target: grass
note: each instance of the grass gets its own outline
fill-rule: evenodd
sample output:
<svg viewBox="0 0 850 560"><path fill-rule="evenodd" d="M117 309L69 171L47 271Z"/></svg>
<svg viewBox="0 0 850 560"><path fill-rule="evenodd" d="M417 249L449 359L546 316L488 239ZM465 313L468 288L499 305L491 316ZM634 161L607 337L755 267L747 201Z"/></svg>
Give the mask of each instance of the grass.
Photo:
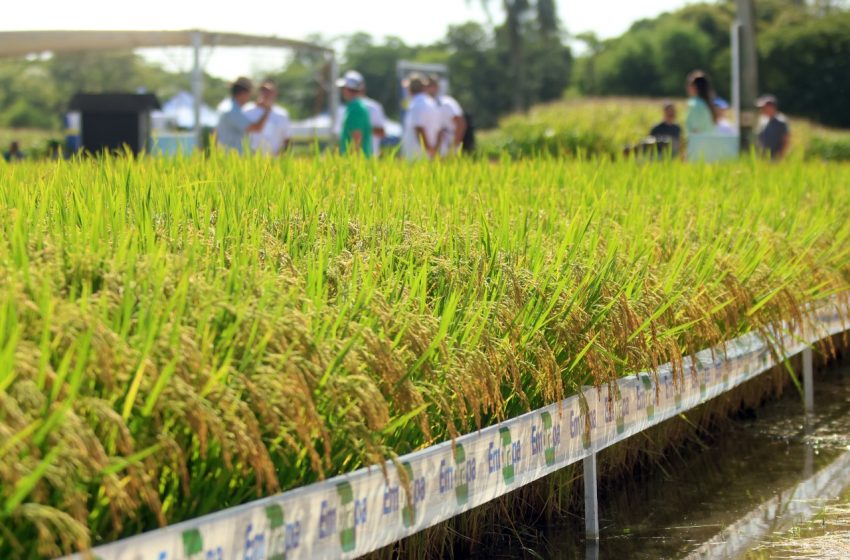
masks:
<svg viewBox="0 0 850 560"><path fill-rule="evenodd" d="M647 136L650 129L661 120L662 99L604 97L606 98L578 98L535 106L526 114L513 115L503 119L496 130L481 132L479 142L484 153L496 158L505 152L515 157L523 157L543 153L555 156L574 156L579 152L589 155L600 155L616 156L622 153L624 146L635 144ZM791 117L792 144L791 159L820 159L845 161L850 159L850 131L827 129L804 119ZM686 115L686 100L674 99L680 124Z"/></svg>
<svg viewBox="0 0 850 560"><path fill-rule="evenodd" d="M586 384L602 384L627 373L681 360L683 355L787 318L804 322L806 305L850 288L850 166L795 162L777 166L755 161L719 166L535 159L515 162L457 161L433 166L323 158L272 161L217 155L206 158L83 161L2 166L0 189L0 557L27 558L60 554L224 508L408 452L560 399Z"/></svg>

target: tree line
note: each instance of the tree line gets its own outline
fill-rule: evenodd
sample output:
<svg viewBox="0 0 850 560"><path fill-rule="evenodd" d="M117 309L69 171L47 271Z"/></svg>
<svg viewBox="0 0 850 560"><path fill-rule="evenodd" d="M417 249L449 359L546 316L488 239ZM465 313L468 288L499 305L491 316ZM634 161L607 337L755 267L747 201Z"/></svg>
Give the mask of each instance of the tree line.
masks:
<svg viewBox="0 0 850 560"><path fill-rule="evenodd" d="M365 76L370 95L382 103L391 117L398 114L400 92L395 67L401 59L445 63L450 70L452 92L481 128L495 126L501 116L561 97L568 91L583 95L684 96L684 76L695 67L710 73L721 96L730 96L730 28L735 16L735 0L694 4L653 18L637 21L622 36L603 40L590 33L570 35L558 19L555 0L500 0L502 22L493 25L474 22L450 26L444 38L428 45L410 45L393 36L378 39L362 32L348 36L342 48L341 69L356 68ZM808 117L827 125L850 127L850 104L843 102L850 92L850 10L847 2L824 0L755 0L761 89L778 95L786 112ZM189 75L171 73L131 52L68 54L37 61L9 61L0 63L0 127L57 128L68 100L77 91L134 91L141 88L157 93L163 100L189 85ZM310 116L324 109L329 72L327 61L311 53L295 53L283 69L270 74L278 83L285 104L295 118ZM214 106L227 95L227 82L207 75L204 101Z"/></svg>
<svg viewBox="0 0 850 560"><path fill-rule="evenodd" d="M684 90L684 77L693 68L702 68L710 74L721 96L731 96L731 61L730 30L735 17L735 1L729 1L695 4L658 17L635 22L627 32L615 39L601 40L590 34L576 36L585 44L587 55L578 58L574 76L576 89L587 95L671 96L682 97ZM850 11L846 2L789 0L755 0L760 90L778 95L784 111L811 118L825 125L850 127L850 106L843 101L850 93Z"/></svg>

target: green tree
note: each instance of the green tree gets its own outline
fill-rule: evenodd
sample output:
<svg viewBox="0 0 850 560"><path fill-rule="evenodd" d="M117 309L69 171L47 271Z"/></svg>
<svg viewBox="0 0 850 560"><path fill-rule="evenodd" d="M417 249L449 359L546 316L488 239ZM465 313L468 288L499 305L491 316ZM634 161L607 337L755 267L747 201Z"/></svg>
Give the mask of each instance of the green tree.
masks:
<svg viewBox="0 0 850 560"><path fill-rule="evenodd" d="M502 0L501 5L505 15L505 22L497 31L497 41L501 36L507 48L510 78L513 85L512 94L514 110L525 110L533 99L527 93L535 87L527 83L528 77L529 43L534 42L533 35L550 38L556 36L560 28L555 0ZM491 0L480 0L487 9ZM529 19L536 19L535 24L529 25Z"/></svg>
<svg viewBox="0 0 850 560"><path fill-rule="evenodd" d="M810 117L824 124L842 127L850 127L850 107L847 103L847 94L850 90L850 13L845 12L822 18L811 18L806 23L788 28L777 28L763 35L760 46L760 80L762 89L776 94L779 98L784 111Z"/></svg>
<svg viewBox="0 0 850 560"><path fill-rule="evenodd" d="M592 93L603 93L607 94L652 96L665 94L661 87L661 73L656 56L656 43L652 35L645 30L629 33L606 47L596 60L597 86L599 90Z"/></svg>
<svg viewBox="0 0 850 560"><path fill-rule="evenodd" d="M343 56L345 69L355 69L362 73L366 81L368 94L383 105L388 114L397 116L400 103L400 94L396 73L397 61L404 59L415 59L417 54L417 48L406 45L402 39L391 36L386 38L382 44L376 44L372 37L364 33L359 33L352 36L348 41Z"/></svg>

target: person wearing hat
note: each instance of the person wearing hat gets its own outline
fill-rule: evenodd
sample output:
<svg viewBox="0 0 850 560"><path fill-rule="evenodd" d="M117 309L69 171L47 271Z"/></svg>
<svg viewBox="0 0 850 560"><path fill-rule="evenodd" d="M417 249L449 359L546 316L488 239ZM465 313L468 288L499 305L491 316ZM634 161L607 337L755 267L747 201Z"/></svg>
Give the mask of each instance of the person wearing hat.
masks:
<svg viewBox="0 0 850 560"><path fill-rule="evenodd" d="M228 150L235 150L238 154L243 154L243 147L249 133L258 132L262 130L271 111L272 101L261 92L256 105L262 109L262 113L257 120L253 121L244 113L243 107L250 99L253 86L249 79L240 76L231 86L231 108L221 115L216 131L216 141L219 145Z"/></svg>
<svg viewBox="0 0 850 560"><path fill-rule="evenodd" d="M790 141L790 130L786 118L778 111L778 99L773 95L767 94L758 98L756 105L761 111L762 118L760 120L757 138L759 149L773 160L780 160L786 155Z"/></svg>
<svg viewBox="0 0 850 560"><path fill-rule="evenodd" d="M249 133L251 150L256 153L275 156L285 153L288 147L290 138L290 119L287 110L274 102L277 96L277 88L273 81L266 79L259 88L259 95L266 98L271 106L271 110L265 123L261 130ZM246 115L253 122L262 117L265 109L255 104L243 107Z"/></svg>
<svg viewBox="0 0 850 560"><path fill-rule="evenodd" d="M442 139L439 152L443 156L459 153L467 126L463 111L460 105L453 97L440 93L440 78L437 74L429 76L426 86L426 91L435 101L439 109L442 122Z"/></svg>
<svg viewBox="0 0 850 560"><path fill-rule="evenodd" d="M337 86L341 88L343 98L346 104L345 111L342 121L342 126L340 138L340 150L341 154L361 153L367 157L371 157L373 153L372 126L368 110L362 98L362 91L364 87L364 82L361 75L354 71L350 71L337 81Z"/></svg>
<svg viewBox="0 0 850 560"><path fill-rule="evenodd" d="M714 98L714 103L717 113L717 121L715 130L718 134L729 135L735 135L736 131L734 126L728 119L728 111L730 107L729 103L725 99L718 97Z"/></svg>
<svg viewBox="0 0 850 560"><path fill-rule="evenodd" d="M411 160L421 159L425 157L432 159L437 155L442 137L442 124L441 113L435 101L426 91L426 81L424 77L415 74L408 79L407 87L411 98L408 110L405 115L402 149L405 156Z"/></svg>
<svg viewBox="0 0 850 560"><path fill-rule="evenodd" d="M373 157L378 157L380 153L381 142L385 135L386 117L383 107L377 100L371 98L366 95L366 86L364 77L357 71L351 70L346 72L343 78L336 83L343 85L346 81L353 86L358 86L357 94L363 102L369 114L370 121L372 128L372 153ZM345 107L342 107L340 112L336 130L337 134L341 134L341 129L345 114Z"/></svg>

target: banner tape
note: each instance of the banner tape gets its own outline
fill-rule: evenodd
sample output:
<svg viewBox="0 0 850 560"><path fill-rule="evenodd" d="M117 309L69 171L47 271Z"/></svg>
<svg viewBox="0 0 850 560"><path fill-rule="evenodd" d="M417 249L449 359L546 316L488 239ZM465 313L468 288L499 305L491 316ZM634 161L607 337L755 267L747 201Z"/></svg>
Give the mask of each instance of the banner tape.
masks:
<svg viewBox="0 0 850 560"><path fill-rule="evenodd" d="M777 365L765 340L753 332L726 343L725 351L706 349L684 360L685 381L674 383L671 365L662 366L656 374L642 373L619 379L615 388L584 387L582 396L574 395L562 401L456 439L455 444L445 442L399 458L411 486L409 495L395 463L387 462L387 478L378 465L95 548L92 555L99 560L285 560L316 558L353 558L381 548L508 493L716 397ZM818 310L815 326L795 336L778 335L787 356L793 356L812 343L847 329L837 301ZM587 400L586 417L582 411L581 397ZM80 553L66 558L83 559Z"/></svg>

